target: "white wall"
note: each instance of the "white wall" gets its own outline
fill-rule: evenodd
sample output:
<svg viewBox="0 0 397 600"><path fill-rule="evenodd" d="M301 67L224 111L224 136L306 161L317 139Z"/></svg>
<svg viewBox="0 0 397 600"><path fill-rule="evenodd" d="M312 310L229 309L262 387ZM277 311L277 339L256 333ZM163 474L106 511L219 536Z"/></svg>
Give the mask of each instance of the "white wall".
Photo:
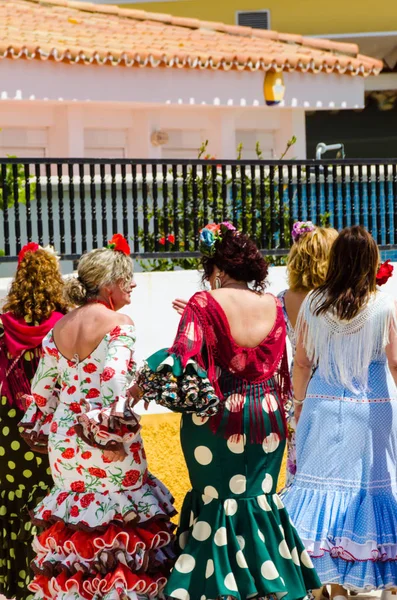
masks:
<svg viewBox="0 0 397 600"><path fill-rule="evenodd" d="M260 70L255 72L231 70L231 71L201 69L103 67L74 65L44 61L3 60L1 66L0 99L26 100L30 99L93 102L106 102L156 104L198 105L243 107L264 105L263 85L266 73ZM364 106L364 77L322 73L316 74L293 72L284 74L286 91L283 105L290 108L329 109L359 108Z"/></svg>
<svg viewBox="0 0 397 600"><path fill-rule="evenodd" d="M177 313L172 309L171 302L177 297L189 299L195 292L201 289L201 275L196 271L178 271L174 272L135 273L137 285L133 292L131 305L124 310L134 321L137 329L136 360L139 365L149 355L161 348L170 346L175 336L179 320ZM270 270L268 291L276 294L286 287L285 280L285 268L277 267ZM11 282L11 278L0 278L0 302L5 296ZM161 407L154 405L150 407L151 412L164 412Z"/></svg>
<svg viewBox="0 0 397 600"><path fill-rule="evenodd" d="M209 140L208 153L220 159L236 159L236 148L243 137L246 142L243 158L254 158L256 141L260 142L265 158L278 158L285 149L286 143L293 135L298 139L290 157L305 158L305 114L303 109L288 109L259 107L169 106L140 106L117 103L94 103L90 104L57 102L2 100L0 104L0 156L13 155L21 157L41 156L54 157L155 158L197 158L198 149L203 141ZM151 134L159 129L170 133L169 145L156 147L151 144Z"/></svg>
<svg viewBox="0 0 397 600"><path fill-rule="evenodd" d="M135 273L137 286L133 292L131 305L124 310L135 322L137 333L137 340L135 357L138 365L148 356L159 349L169 347L172 343L178 326L179 318L171 306L172 300L178 297L188 299L201 288L200 275L197 271L178 271L174 272ZM286 267L271 267L269 274L267 291L276 295L286 287ZM391 294L397 299L397 275L389 279L389 282L381 289ZM11 281L9 278L0 278L0 301L4 298ZM150 412L166 412L162 408L155 405L150 405ZM397 263L393 263L395 268L397 274ZM143 411L141 406L138 412Z"/></svg>

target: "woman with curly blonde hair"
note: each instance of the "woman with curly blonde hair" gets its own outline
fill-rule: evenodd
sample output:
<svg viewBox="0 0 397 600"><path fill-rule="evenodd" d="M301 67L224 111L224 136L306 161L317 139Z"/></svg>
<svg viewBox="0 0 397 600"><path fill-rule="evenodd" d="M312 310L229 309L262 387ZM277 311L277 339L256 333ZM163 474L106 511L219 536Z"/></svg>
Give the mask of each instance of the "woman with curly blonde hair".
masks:
<svg viewBox="0 0 397 600"><path fill-rule="evenodd" d="M292 234L294 242L288 255L287 268L287 277L289 288L278 294L282 303L287 332L292 348L293 355L295 354L296 344L296 338L294 329L301 305L309 292L323 284L326 278L331 247L339 232L332 228L317 227L311 221L294 223ZM286 487L291 486L296 470L295 429L296 427L292 402L288 407L287 419L288 423L287 462L287 472Z"/></svg>
<svg viewBox="0 0 397 600"><path fill-rule="evenodd" d="M24 396L30 393L30 384L40 360L42 340L53 326L67 311L67 306L62 298L63 283L58 260L54 252L31 242L22 249L19 255L18 267L0 317L0 431L1 435L0 448L1 463L0 477L0 591L8 598L24 599L28 597L27 585L30 580L30 563L33 557L31 546L33 533L27 508L33 507L46 493L52 484L47 457L36 457L20 439L18 424L24 413Z"/></svg>

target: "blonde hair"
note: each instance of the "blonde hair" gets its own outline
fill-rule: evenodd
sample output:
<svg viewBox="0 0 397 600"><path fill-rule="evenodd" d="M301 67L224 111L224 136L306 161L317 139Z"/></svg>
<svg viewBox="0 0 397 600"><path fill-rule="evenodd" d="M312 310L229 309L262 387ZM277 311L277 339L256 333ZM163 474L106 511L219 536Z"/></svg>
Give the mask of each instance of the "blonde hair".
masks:
<svg viewBox="0 0 397 600"><path fill-rule="evenodd" d="M24 318L28 324L37 325L49 318L54 311L66 313L69 307L63 298L64 282L60 271L59 262L55 254L40 247L35 251L26 253L19 264L9 292L2 308L3 312L11 312L15 317Z"/></svg>
<svg viewBox="0 0 397 600"><path fill-rule="evenodd" d="M127 288L131 283L133 276L133 263L131 258L123 253L112 249L100 248L91 251L80 258L78 265L78 278L72 277L65 283L64 294L65 298L72 304L76 306L82 306L99 295L101 288L111 285L115 283L120 283Z"/></svg>
<svg viewBox="0 0 397 600"><path fill-rule="evenodd" d="M287 267L287 275L289 287L292 291L310 291L324 284L326 278L331 247L339 234L335 229L331 228L316 227L314 230L303 235L293 245L288 256Z"/></svg>

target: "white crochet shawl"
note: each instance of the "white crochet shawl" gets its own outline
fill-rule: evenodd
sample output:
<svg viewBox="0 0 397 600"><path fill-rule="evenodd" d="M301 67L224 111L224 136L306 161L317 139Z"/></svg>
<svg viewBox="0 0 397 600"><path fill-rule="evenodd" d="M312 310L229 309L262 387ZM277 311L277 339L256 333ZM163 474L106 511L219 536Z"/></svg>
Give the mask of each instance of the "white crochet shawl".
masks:
<svg viewBox="0 0 397 600"><path fill-rule="evenodd" d="M368 390L368 371L370 363L375 360L385 360L385 349L393 332L397 330L396 304L392 297L382 292L378 291L371 295L367 303L354 318L348 321L339 319L331 310L319 316L315 316L315 309L322 302L322 298L313 298L313 292L307 296L301 307L296 326L297 339L302 339L308 358L319 368L319 375L329 383L338 383L355 393Z"/></svg>

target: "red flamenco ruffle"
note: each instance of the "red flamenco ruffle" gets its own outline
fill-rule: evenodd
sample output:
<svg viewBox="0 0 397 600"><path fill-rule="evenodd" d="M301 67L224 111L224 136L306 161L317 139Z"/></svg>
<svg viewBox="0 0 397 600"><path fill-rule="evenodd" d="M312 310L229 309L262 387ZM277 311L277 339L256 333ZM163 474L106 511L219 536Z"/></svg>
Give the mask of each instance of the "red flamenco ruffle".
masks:
<svg viewBox="0 0 397 600"><path fill-rule="evenodd" d="M93 531L74 531L63 522L56 523L35 538L33 544L33 549L38 555L52 552L62 555L72 554L81 560L90 561L94 559L100 551L123 547L129 555L133 555L141 550L146 551L157 549L169 544L173 537L172 532L175 525L162 521L152 521L150 527L139 527L126 524L122 527L111 524L103 534Z"/></svg>
<svg viewBox="0 0 397 600"><path fill-rule="evenodd" d="M161 574L154 577L145 574L132 572L124 565L119 565L116 570L103 577L99 575L86 577L81 571L72 576L68 576L66 572L63 572L55 578L48 579L42 575L36 576L32 582L28 585L29 590L37 594L44 600L55 598L64 593L77 594L76 598L81 598L85 600L90 600L95 597L102 597L114 590L118 593L119 598L125 598L127 593L133 593L141 595L145 595L150 598L157 597L161 592L167 581L167 577Z"/></svg>
<svg viewBox="0 0 397 600"><path fill-rule="evenodd" d="M36 576L28 588L42 599L55 598L64 593L78 593L76 597L89 600L98 594L104 596L112 591L122 599L128 591L146 595L150 597L157 596L165 585L175 557L172 547L172 524L162 522L151 522L150 527L135 527L128 525L121 527L111 525L102 536L96 532L75 531L60 521L35 538L33 546L38 556L31 564Z"/></svg>

